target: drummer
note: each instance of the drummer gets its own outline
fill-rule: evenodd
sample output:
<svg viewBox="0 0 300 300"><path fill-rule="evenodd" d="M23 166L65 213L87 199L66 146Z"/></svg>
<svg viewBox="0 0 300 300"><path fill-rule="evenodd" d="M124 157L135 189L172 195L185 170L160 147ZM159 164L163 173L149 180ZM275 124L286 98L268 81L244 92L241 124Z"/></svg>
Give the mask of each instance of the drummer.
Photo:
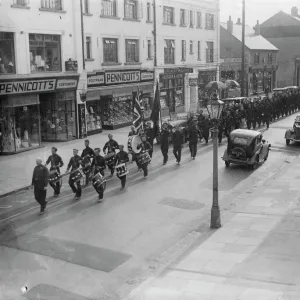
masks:
<svg viewBox="0 0 300 300"><path fill-rule="evenodd" d="M142 136L141 139L142 139L142 143L136 148L141 149L142 149L141 154L140 152L139 156L147 151L149 155L149 153L152 149L152 148L149 142L147 141L146 136ZM139 167L143 170L144 174L144 178L147 178L148 174L148 167L149 161L145 163L140 163L139 161ZM138 158L139 160L139 157Z"/></svg>
<svg viewBox="0 0 300 300"><path fill-rule="evenodd" d="M73 149L73 157L71 158L67 167L66 173L68 173L71 167L71 172L72 172L79 168L82 164L82 160L80 156L78 154L78 149ZM81 197L82 191L80 180L76 182L76 186L75 187L75 182L70 178L72 178L72 174L70 174L69 180L69 184L72 190L75 195L75 200L77 200Z"/></svg>
<svg viewBox="0 0 300 300"><path fill-rule="evenodd" d="M137 133L134 126L131 126L131 129L128 135L128 137L134 136L138 134ZM133 152L132 155L132 162L136 161L136 156Z"/></svg>
<svg viewBox="0 0 300 300"><path fill-rule="evenodd" d="M95 155L92 162L92 169L94 166L94 176L99 172L104 178L104 171L106 168L106 162L103 156L100 155L101 150L99 149L101 148L95 148L94 151ZM103 201L104 191L103 186L101 186L97 191L99 195L99 202L101 202Z"/></svg>
<svg viewBox="0 0 300 300"><path fill-rule="evenodd" d="M108 149L108 154L111 153L116 153L116 149L120 148L119 147L118 143L114 140L113 139L113 135L111 134L108 135L109 140L105 145L103 149L104 154L106 154L106 149ZM113 164L109 165L108 163L108 166L111 172L111 176L113 176L114 172L114 166Z"/></svg>
<svg viewBox="0 0 300 300"><path fill-rule="evenodd" d="M52 150L51 148L52 155L49 156L45 164L46 167L50 162L51 164L50 171L56 170L59 175L60 173L60 169L64 164L61 157L57 154L57 149L56 147L52 147ZM61 187L60 182L56 182L58 183L50 183L50 186L53 188L54 192L54 197L58 197L60 193L60 189Z"/></svg>
<svg viewBox="0 0 300 300"><path fill-rule="evenodd" d="M119 145L119 152L116 156L116 165L122 164L125 163L125 164L129 161L129 157L127 152L124 151L124 147L123 145ZM124 189L126 184L126 175L119 177L121 176L117 175L118 177L121 181L121 189Z"/></svg>
<svg viewBox="0 0 300 300"><path fill-rule="evenodd" d="M85 148L82 152L81 156L82 160L84 158L86 158L90 163L92 158L93 159L95 155L95 154L92 148L89 147L90 142L89 140L85 140ZM86 185L88 185L90 176L90 172L86 173Z"/></svg>

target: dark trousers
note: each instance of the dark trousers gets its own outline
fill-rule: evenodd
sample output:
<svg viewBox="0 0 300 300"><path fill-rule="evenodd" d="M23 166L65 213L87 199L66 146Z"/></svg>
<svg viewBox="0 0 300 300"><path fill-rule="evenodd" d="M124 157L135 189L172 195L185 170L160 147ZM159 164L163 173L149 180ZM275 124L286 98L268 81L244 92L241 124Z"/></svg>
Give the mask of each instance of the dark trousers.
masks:
<svg viewBox="0 0 300 300"><path fill-rule="evenodd" d="M252 120L248 119L247 120L247 128L250 129L251 128Z"/></svg>
<svg viewBox="0 0 300 300"><path fill-rule="evenodd" d="M223 133L223 129L219 129L218 136L218 140L220 144L222 141Z"/></svg>
<svg viewBox="0 0 300 300"><path fill-rule="evenodd" d="M121 180L121 184L122 188L124 188L126 184L126 175L121 177L118 175L116 176Z"/></svg>
<svg viewBox="0 0 300 300"><path fill-rule="evenodd" d="M75 182L70 179L72 178L69 178L69 185L71 188L73 192L74 193L75 193L77 197L81 197L82 192L80 180L75 183Z"/></svg>
<svg viewBox="0 0 300 300"><path fill-rule="evenodd" d="M147 175L148 177L148 163L147 163L140 165L140 166L142 170L143 170L145 178Z"/></svg>
<svg viewBox="0 0 300 300"><path fill-rule="evenodd" d="M102 184L101 186L97 188L95 187L96 192L99 194L99 199L101 199L102 201L104 194L104 188ZM96 168L94 172L94 176L98 173L100 173L104 178L104 171L105 170L101 169L100 170Z"/></svg>
<svg viewBox="0 0 300 300"><path fill-rule="evenodd" d="M60 190L61 186L60 187L60 182L55 182L57 183L50 183L50 186L53 188L54 192L55 195L59 195L60 194Z"/></svg>
<svg viewBox="0 0 300 300"><path fill-rule="evenodd" d="M109 170L110 170L112 176L114 173L114 166L112 165L108 165Z"/></svg>
<svg viewBox="0 0 300 300"><path fill-rule="evenodd" d="M269 127L270 120L269 116L264 116L263 120L263 124L267 123L266 124L268 129Z"/></svg>
<svg viewBox="0 0 300 300"><path fill-rule="evenodd" d="M192 158L196 157L197 151L197 142L192 142L194 143L190 143L189 146L191 154L191 156Z"/></svg>
<svg viewBox="0 0 300 300"><path fill-rule="evenodd" d="M47 190L43 189L45 188L34 187L34 192L35 200L40 204L41 208L41 210L44 210L46 206L46 198Z"/></svg>
<svg viewBox="0 0 300 300"><path fill-rule="evenodd" d="M163 163L167 163L168 159L168 150L164 149L161 149L161 151L163 155Z"/></svg>
<svg viewBox="0 0 300 300"><path fill-rule="evenodd" d="M173 149L173 153L175 157L177 162L180 162L181 160L181 154L182 148L180 147L174 147Z"/></svg>
<svg viewBox="0 0 300 300"><path fill-rule="evenodd" d="M87 171L85 175L86 177L85 182L87 186L90 180L91 174L90 170L88 173Z"/></svg>

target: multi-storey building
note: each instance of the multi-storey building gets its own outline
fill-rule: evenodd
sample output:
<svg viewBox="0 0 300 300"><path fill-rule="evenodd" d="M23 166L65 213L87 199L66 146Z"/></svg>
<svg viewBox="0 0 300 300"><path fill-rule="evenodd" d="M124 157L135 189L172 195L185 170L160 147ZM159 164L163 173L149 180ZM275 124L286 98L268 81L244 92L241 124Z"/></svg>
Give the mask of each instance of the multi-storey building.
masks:
<svg viewBox="0 0 300 300"><path fill-rule="evenodd" d="M133 108L135 96L143 102L146 119L150 116L152 105L155 78L160 79L162 116L166 116L171 113L186 112L197 109L198 94L203 97L204 86L218 76L219 38L219 0L209 1L184 0L180 1L156 0L101 0L97 1L85 0L38 0L34 1L20 0L6 0L1 2L0 17L0 153L12 153L40 146L42 141L63 141L99 132L103 129L113 129L131 124L133 119Z"/></svg>

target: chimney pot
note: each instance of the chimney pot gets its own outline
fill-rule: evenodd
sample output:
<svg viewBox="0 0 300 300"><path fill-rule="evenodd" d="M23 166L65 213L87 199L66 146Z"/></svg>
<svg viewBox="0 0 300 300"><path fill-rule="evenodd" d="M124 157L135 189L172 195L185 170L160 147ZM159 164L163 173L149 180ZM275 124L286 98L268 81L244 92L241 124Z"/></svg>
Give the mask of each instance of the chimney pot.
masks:
<svg viewBox="0 0 300 300"><path fill-rule="evenodd" d="M231 20L231 16L229 16L229 20L227 22L227 29L232 35L233 31L233 21Z"/></svg>
<svg viewBox="0 0 300 300"><path fill-rule="evenodd" d="M238 18L237 21L236 25L237 23L237 25L241 25L241 18Z"/></svg>
<svg viewBox="0 0 300 300"><path fill-rule="evenodd" d="M298 17L299 16L298 13L298 9L295 5L294 7L292 7L291 11L291 15L294 17Z"/></svg>
<svg viewBox="0 0 300 300"><path fill-rule="evenodd" d="M260 27L259 20L257 20L257 23L254 28L255 32L255 35L260 35Z"/></svg>

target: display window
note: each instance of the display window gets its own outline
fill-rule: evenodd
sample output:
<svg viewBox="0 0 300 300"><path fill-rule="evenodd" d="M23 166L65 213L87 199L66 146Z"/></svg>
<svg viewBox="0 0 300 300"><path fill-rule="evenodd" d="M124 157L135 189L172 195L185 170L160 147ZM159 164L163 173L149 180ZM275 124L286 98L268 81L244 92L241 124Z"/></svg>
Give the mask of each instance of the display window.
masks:
<svg viewBox="0 0 300 300"><path fill-rule="evenodd" d="M47 141L62 141L71 140L76 138L76 115L75 104L76 94L74 90L69 92L49 93L44 94L40 94L41 127L41 132L42 140Z"/></svg>
<svg viewBox="0 0 300 300"><path fill-rule="evenodd" d="M114 129L114 127L122 127L127 125L132 124L133 118L133 95L131 94L127 96L111 97L106 97L102 99L103 103L103 127L109 129Z"/></svg>
<svg viewBox="0 0 300 300"><path fill-rule="evenodd" d="M152 109L151 109L153 105L154 98L154 94L152 93L148 93L146 94L142 94L142 104L144 108L144 118L146 119L150 119L152 111Z"/></svg>
<svg viewBox="0 0 300 300"><path fill-rule="evenodd" d="M90 134L91 134L103 131L102 130L102 125L101 114L102 114L100 98L99 100L89 101L86 104L87 111L86 112L87 133Z"/></svg>
<svg viewBox="0 0 300 300"><path fill-rule="evenodd" d="M40 146L40 130L39 105L27 105L29 106L17 107L0 107L0 137L1 145L0 149L1 153L10 153L23 151L28 149L35 148Z"/></svg>

